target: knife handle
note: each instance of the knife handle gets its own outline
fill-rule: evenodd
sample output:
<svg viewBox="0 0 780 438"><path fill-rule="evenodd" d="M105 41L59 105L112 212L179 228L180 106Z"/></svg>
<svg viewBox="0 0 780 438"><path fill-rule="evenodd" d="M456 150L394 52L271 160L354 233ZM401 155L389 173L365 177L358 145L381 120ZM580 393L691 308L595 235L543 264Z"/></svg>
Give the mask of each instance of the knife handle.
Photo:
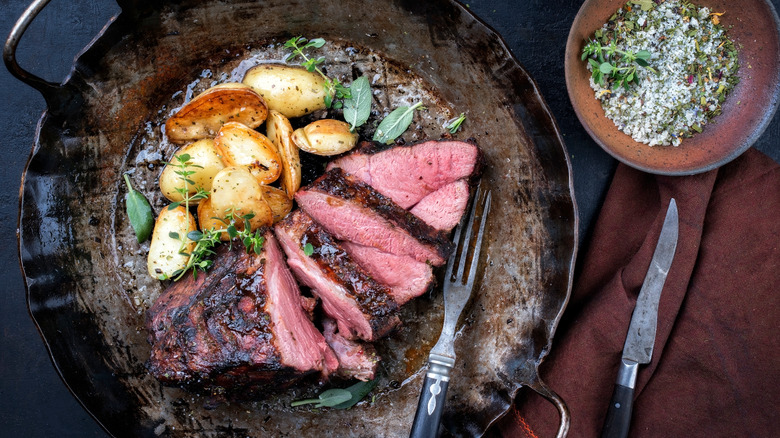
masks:
<svg viewBox="0 0 780 438"><path fill-rule="evenodd" d="M618 373L617 379L605 420L604 426L602 430L601 438L624 438L628 436L631 422L632 409L634 389L638 370L638 364L632 361L623 359L621 363Z"/></svg>
<svg viewBox="0 0 780 438"><path fill-rule="evenodd" d="M454 359L436 354L430 354L428 362L428 370L426 374L409 438L433 438L437 436L444 407L451 371L454 365Z"/></svg>

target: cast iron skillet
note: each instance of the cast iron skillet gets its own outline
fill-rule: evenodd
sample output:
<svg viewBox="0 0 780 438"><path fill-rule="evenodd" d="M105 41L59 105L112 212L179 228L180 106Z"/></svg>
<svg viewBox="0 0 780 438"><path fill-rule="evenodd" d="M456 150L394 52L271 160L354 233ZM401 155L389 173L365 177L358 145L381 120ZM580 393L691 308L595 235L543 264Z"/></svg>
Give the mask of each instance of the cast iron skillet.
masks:
<svg viewBox="0 0 780 438"><path fill-rule="evenodd" d="M550 349L554 331L569 297L577 240L577 220L569 159L553 118L535 84L509 52L502 39L459 4L449 0L398 0L367 3L361 0L323 0L254 2L194 0L161 2L119 1L122 11L79 57L64 84L51 84L23 70L15 63L14 50L25 28L49 0L36 0L17 24L5 46L4 59L11 73L41 92L48 102L24 177L21 203L19 245L30 310L61 376L78 400L112 436L403 436L408 433L421 386L423 361L440 330L443 309L439 290L417 300L403 311L404 328L378 346L385 360L374 397L347 411L291 409L288 401L317 393L318 388L306 387L286 391L252 403L211 405L210 400L173 388L162 387L143 367L149 353L143 321L144 310L164 286L145 275L145 245L137 244L124 214L122 174L128 171L158 211L165 206L154 183L162 161L174 151L159 132L163 120L189 96L213 82L224 82L251 63L280 56L279 43L295 35L320 36L331 42L326 56L331 73L350 79L360 74L375 74L376 106L384 109L412 99L423 99L430 110L419 113L405 140L439 137L446 118L465 110L469 118L458 138L474 137L487 156L485 175L494 195L476 298L469 307L456 346L458 357L443 423L449 435L477 437L508 410L520 386L529 386L553 402L561 414L560 437L567 433L569 418L564 402L538 379L537 368Z"/></svg>

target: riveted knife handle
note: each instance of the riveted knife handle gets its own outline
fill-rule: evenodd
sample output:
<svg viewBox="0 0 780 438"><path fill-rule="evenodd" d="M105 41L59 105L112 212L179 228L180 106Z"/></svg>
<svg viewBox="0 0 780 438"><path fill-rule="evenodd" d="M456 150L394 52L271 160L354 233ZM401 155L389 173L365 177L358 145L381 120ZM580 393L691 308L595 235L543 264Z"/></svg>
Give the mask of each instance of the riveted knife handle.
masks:
<svg viewBox="0 0 780 438"><path fill-rule="evenodd" d="M602 431L601 438L623 438L627 437L631 422L632 406L634 389L617 383L615 386Z"/></svg>
<svg viewBox="0 0 780 438"><path fill-rule="evenodd" d="M439 355L431 354L428 363L429 368L426 374L411 431L410 438L433 438L437 436L440 425L446 397L451 370L454 365L454 359Z"/></svg>

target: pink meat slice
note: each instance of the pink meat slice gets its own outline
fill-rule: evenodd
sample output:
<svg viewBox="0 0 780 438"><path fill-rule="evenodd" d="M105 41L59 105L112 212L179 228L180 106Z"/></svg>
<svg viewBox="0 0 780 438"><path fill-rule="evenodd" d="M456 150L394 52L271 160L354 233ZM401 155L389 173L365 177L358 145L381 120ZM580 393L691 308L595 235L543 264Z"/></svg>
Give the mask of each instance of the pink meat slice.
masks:
<svg viewBox="0 0 780 438"><path fill-rule="evenodd" d="M349 379L353 378L364 381L368 381L374 378L380 358L377 354L375 348L371 344L353 341L348 339L336 332L337 326L337 322L327 318L323 320L323 334L326 340L337 356L339 363L339 368L336 374L341 377Z"/></svg>
<svg viewBox="0 0 780 438"><path fill-rule="evenodd" d="M468 182L463 178L440 188L419 201L409 212L420 218L428 224L435 228L440 230L449 231L457 225L466 210L470 194Z"/></svg>
<svg viewBox="0 0 780 438"><path fill-rule="evenodd" d="M468 178L479 170L480 156L479 149L473 144L457 141L429 141L409 147L403 146L396 147L372 154L361 149L335 160L328 165L328 169L339 167L375 188L378 192L388 197L404 209L408 209L435 191L460 179Z"/></svg>
<svg viewBox="0 0 780 438"><path fill-rule="evenodd" d="M388 253L411 257L421 262L426 262L439 266L445 263L453 246L445 232L435 229L416 216L403 209L388 198L380 194L370 186L337 168L329 171L309 185L296 193L295 198L299 206L320 225L337 239L374 247Z"/></svg>
<svg viewBox="0 0 780 438"><path fill-rule="evenodd" d="M410 257L391 254L372 247L361 245L351 242L340 242L345 250L371 275L378 281L390 287L393 299L400 305L427 292L432 286L434 281L433 270L430 264L420 262Z"/></svg>
<svg viewBox="0 0 780 438"><path fill-rule="evenodd" d="M287 256L287 263L301 282L311 288L320 299L326 314L338 322L340 334L351 339L356 337L368 341L376 340L386 335L401 323L396 313L398 305L392 298L390 288L373 279L357 263L352 261L350 257L331 236L316 224L301 210L297 210L275 226L275 232ZM311 252L308 256L302 248L308 244L311 248Z"/></svg>
<svg viewBox="0 0 780 438"><path fill-rule="evenodd" d="M268 293L268 302L267 306L277 339L276 345L283 362L299 370L321 369L326 376L338 368L338 360L325 341L323 336L310 321L310 314L307 307L308 302L301 296L299 288L285 262L281 251L272 233L268 232L265 236L264 249L266 253L266 281Z"/></svg>

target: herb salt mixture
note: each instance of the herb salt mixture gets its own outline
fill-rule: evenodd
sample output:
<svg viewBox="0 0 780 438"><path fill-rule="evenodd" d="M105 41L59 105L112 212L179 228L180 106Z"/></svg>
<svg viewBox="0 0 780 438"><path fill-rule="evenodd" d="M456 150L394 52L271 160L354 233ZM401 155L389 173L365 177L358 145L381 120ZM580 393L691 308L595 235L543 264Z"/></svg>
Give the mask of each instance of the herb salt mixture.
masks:
<svg viewBox="0 0 780 438"><path fill-rule="evenodd" d="M654 145L679 145L682 139L702 131L702 127L713 117L720 114L722 102L737 82L738 59L734 44L726 37L724 28L719 23L721 14L685 1L671 0L632 0L615 13L603 27L595 32L594 39L584 47L582 59L588 59L588 68L592 73L590 83L606 114L619 129L639 142Z"/></svg>

